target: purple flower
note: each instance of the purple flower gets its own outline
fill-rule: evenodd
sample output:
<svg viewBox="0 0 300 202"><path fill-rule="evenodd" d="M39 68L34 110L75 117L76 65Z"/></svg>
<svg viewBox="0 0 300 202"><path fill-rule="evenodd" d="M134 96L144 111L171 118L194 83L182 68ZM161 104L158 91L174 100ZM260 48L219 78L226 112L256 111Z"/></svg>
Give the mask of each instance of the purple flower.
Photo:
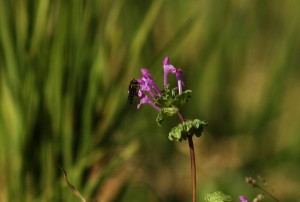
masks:
<svg viewBox="0 0 300 202"><path fill-rule="evenodd" d="M145 94L140 90L139 89L138 95L140 98L140 102L137 106L137 109L139 109L142 104L149 104L153 106L156 110L160 111L160 108L156 106L152 100Z"/></svg>
<svg viewBox="0 0 300 202"><path fill-rule="evenodd" d="M182 70L181 69L177 69L176 74L177 79L178 83L178 89L180 95L182 92L183 81L182 78Z"/></svg>
<svg viewBox="0 0 300 202"><path fill-rule="evenodd" d="M153 100L162 93L161 92L161 91L156 84L153 79L148 69L142 67L141 72L143 76L142 78L137 79L139 86L138 97L140 97L140 102L137 107L138 110L142 104L149 104L153 106L156 110L160 111L160 108L155 105ZM150 96L151 98L148 97Z"/></svg>
<svg viewBox="0 0 300 202"><path fill-rule="evenodd" d="M243 202L248 202L248 199L244 196L239 196L240 201Z"/></svg>
<svg viewBox="0 0 300 202"><path fill-rule="evenodd" d="M148 69L144 68L141 69L141 70L143 77L141 78L143 81L142 85L146 85L149 89L146 91L151 91L151 87L155 92L157 94L161 94L161 91L156 84L153 79ZM138 81L140 80L139 78Z"/></svg>
<svg viewBox="0 0 300 202"><path fill-rule="evenodd" d="M138 98L139 97L140 98L140 102L137 107L139 109L142 104L149 104L153 106L156 110L160 111L159 107L155 105L154 100L158 97L162 95L162 93L159 87L155 83L153 78L148 69L144 68L141 69L142 77L136 80L139 84ZM164 86L166 87L168 84L168 74L176 74L177 79L178 83L178 88L179 94L182 93L183 84L182 75L182 70L180 69L176 69L173 65L169 64L169 58L165 57L163 61L164 75Z"/></svg>
<svg viewBox="0 0 300 202"><path fill-rule="evenodd" d="M176 73L176 69L173 65L169 64L169 58L167 57L163 60L164 76L164 86L166 87L168 83L168 74L170 73L174 74Z"/></svg>
<svg viewBox="0 0 300 202"><path fill-rule="evenodd" d="M147 78L146 80L143 76L142 78L138 79L137 80L139 84L140 90L140 91L144 92L148 92L153 99L155 96L155 95L152 91L150 87L148 81L147 83Z"/></svg>

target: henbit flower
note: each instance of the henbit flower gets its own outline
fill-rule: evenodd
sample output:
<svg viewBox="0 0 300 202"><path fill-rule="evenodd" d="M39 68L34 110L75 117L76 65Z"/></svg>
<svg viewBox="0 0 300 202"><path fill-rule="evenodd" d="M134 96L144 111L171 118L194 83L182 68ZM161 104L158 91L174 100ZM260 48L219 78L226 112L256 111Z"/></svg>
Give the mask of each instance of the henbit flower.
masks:
<svg viewBox="0 0 300 202"><path fill-rule="evenodd" d="M151 87L155 92L155 93L160 95L161 93L161 91L154 81L148 69L144 68L141 69L141 70L143 77L141 78L144 82L143 84L149 87L149 88Z"/></svg>
<svg viewBox="0 0 300 202"><path fill-rule="evenodd" d="M144 77L137 79L137 80L139 84L139 90L143 92L148 92L151 97L154 98L155 96L155 95L152 91L148 84L147 79L146 79Z"/></svg>
<svg viewBox="0 0 300 202"><path fill-rule="evenodd" d="M139 89L138 95L140 98L140 102L137 106L137 109L139 109L142 104L149 104L153 106L156 110L160 111L160 108L154 104L154 102L145 94L140 90Z"/></svg>
<svg viewBox="0 0 300 202"><path fill-rule="evenodd" d="M166 56L164 60L163 60L164 76L164 86L166 87L168 83L168 74L170 73L174 74L176 73L176 69L173 65L169 64L169 58L167 57Z"/></svg>
<svg viewBox="0 0 300 202"><path fill-rule="evenodd" d="M143 104L151 104L156 110L160 111L159 107L155 105L154 100L159 96L161 96L161 91L154 81L154 80L150 73L148 69L144 68L141 69L142 77L136 80L139 84L139 90L138 95L140 98L140 102L137 107L139 109L142 103ZM179 94L182 93L183 82L182 77L182 70L180 69L176 69L173 65L169 64L169 58L165 57L163 61L164 75L164 86L166 87L168 84L168 74L176 74L177 79L178 83L178 88Z"/></svg>
<svg viewBox="0 0 300 202"><path fill-rule="evenodd" d="M180 95L182 92L183 83L182 76L182 70L181 69L177 69L176 74L178 85L178 89Z"/></svg>
<svg viewBox="0 0 300 202"><path fill-rule="evenodd" d="M137 109L139 109L142 104L149 104L153 106L156 110L160 111L160 109L159 107L155 105L154 100L155 100L157 96L161 95L161 91L154 81L148 69L144 68L141 69L142 77L136 80L138 81L139 85L138 97L140 98L140 102L137 106ZM150 95L150 99L149 97Z"/></svg>
<svg viewBox="0 0 300 202"><path fill-rule="evenodd" d="M240 201L243 202L248 202L248 199L244 196L239 196Z"/></svg>

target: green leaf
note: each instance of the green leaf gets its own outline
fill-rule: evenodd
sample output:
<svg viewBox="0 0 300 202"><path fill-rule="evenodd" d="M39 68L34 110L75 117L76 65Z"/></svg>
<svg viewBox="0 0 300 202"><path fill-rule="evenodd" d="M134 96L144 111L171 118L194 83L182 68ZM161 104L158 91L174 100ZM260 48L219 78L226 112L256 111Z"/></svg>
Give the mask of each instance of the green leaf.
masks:
<svg viewBox="0 0 300 202"><path fill-rule="evenodd" d="M171 141L175 140L182 141L183 137L184 138L182 134L182 133L184 130L183 131L183 126L182 124L178 124L178 126L172 128L169 134L169 137L168 137Z"/></svg>
<svg viewBox="0 0 300 202"><path fill-rule="evenodd" d="M169 108L163 108L159 113L156 119L157 124L160 126L161 126L161 124L166 117L171 116L172 116L178 113L179 110L177 108L171 107L167 107Z"/></svg>
<svg viewBox="0 0 300 202"><path fill-rule="evenodd" d="M155 103L158 107L162 108L169 107L172 105L173 99L171 95L170 94L169 85L166 86L168 87L165 87L162 91L160 96L156 98Z"/></svg>
<svg viewBox="0 0 300 202"><path fill-rule="evenodd" d="M195 137L200 137L203 132L205 126L206 127L208 124L204 121L202 121L198 119L194 119L192 122L192 124L194 129L193 133L197 136Z"/></svg>
<svg viewBox="0 0 300 202"><path fill-rule="evenodd" d="M156 121L159 127L160 126L161 128L161 123L162 123L165 117L165 115L161 112L159 112L158 117L157 115Z"/></svg>
<svg viewBox="0 0 300 202"><path fill-rule="evenodd" d="M169 133L168 137L171 141L176 140L181 142L182 141L187 139L188 135L192 135L191 136L195 135L198 137L200 137L203 131L205 126L207 126L207 123L198 119L192 120L194 121L189 120L183 123L178 124L177 126L173 127Z"/></svg>
<svg viewBox="0 0 300 202"><path fill-rule="evenodd" d="M164 111L162 112L164 113L168 116L172 116L178 113L179 110L178 109L173 107L168 107L170 108L164 108L160 111Z"/></svg>
<svg viewBox="0 0 300 202"><path fill-rule="evenodd" d="M169 86L168 86L166 87L165 87L160 96L156 98L155 103L158 107L162 108L175 107L179 109L182 109L187 102L190 97L191 99L191 95L192 91L191 90L187 90L183 92L180 94L178 94L178 88L176 87L171 90L170 91Z"/></svg>
<svg viewBox="0 0 300 202"><path fill-rule="evenodd" d="M159 96L155 101L155 105L156 105L161 108L170 107L172 105L173 99L168 95L161 95L163 96Z"/></svg>
<svg viewBox="0 0 300 202"><path fill-rule="evenodd" d="M232 202L232 200L231 196L225 194L219 191L218 192L210 193L207 194L204 198L206 202Z"/></svg>
<svg viewBox="0 0 300 202"><path fill-rule="evenodd" d="M183 92L182 93L175 96L173 100L172 105L176 106L177 108L182 109L186 103L187 103L189 98L191 98L191 94L192 92L191 90L187 90Z"/></svg>
<svg viewBox="0 0 300 202"><path fill-rule="evenodd" d="M173 88L171 93L172 97L176 97L174 96L178 95L178 87L174 87L176 88Z"/></svg>

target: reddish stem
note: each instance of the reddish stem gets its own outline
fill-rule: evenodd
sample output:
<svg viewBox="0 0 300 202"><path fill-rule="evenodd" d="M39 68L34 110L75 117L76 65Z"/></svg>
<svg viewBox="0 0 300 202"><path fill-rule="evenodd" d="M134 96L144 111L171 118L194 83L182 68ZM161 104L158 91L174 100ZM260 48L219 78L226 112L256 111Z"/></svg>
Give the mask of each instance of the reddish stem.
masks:
<svg viewBox="0 0 300 202"><path fill-rule="evenodd" d="M190 152L191 165L191 169L192 185L192 190L193 196L192 201L195 202L196 202L196 168L195 155L193 141L192 136L188 136L188 140Z"/></svg>
<svg viewBox="0 0 300 202"><path fill-rule="evenodd" d="M196 202L196 167L195 154L193 140L191 135L189 133L188 138L189 148L190 152L191 168L192 187L192 202ZM179 120L180 118L182 124L183 122L184 124L185 120L181 112L178 112Z"/></svg>

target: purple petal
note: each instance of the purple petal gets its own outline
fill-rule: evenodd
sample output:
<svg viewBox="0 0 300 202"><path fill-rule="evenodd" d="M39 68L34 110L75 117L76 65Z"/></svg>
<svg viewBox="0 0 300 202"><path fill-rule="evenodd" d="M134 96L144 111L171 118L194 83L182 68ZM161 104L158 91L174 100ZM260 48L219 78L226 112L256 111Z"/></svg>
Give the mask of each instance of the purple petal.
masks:
<svg viewBox="0 0 300 202"><path fill-rule="evenodd" d="M240 201L243 202L248 202L248 199L244 196L239 196Z"/></svg>
<svg viewBox="0 0 300 202"><path fill-rule="evenodd" d="M181 69L177 69L176 74L177 80L182 80L182 70Z"/></svg>
<svg viewBox="0 0 300 202"><path fill-rule="evenodd" d="M151 94L152 94L151 96L155 97L152 91L151 92L151 87L155 92L157 94L161 94L161 91L156 84L153 79L148 69L144 68L141 69L141 71L143 76L140 80L139 78L138 81L140 84L140 89L141 87L142 91L146 91L150 93Z"/></svg>
<svg viewBox="0 0 300 202"><path fill-rule="evenodd" d="M164 66L164 72L169 73L175 74L176 73L176 69L173 65L169 64L165 65Z"/></svg>
<svg viewBox="0 0 300 202"><path fill-rule="evenodd" d="M140 91L139 90L138 95L141 99L140 98L140 102L137 106L137 110L138 109L140 108L142 104L149 104L153 106L156 110L160 111L160 108L156 106L152 100L145 94Z"/></svg>
<svg viewBox="0 0 300 202"><path fill-rule="evenodd" d="M148 79L153 80L153 79L148 69L144 68L141 69L141 70L143 77Z"/></svg>
<svg viewBox="0 0 300 202"><path fill-rule="evenodd" d="M163 61L163 65L165 65L169 64L169 57L165 57Z"/></svg>
<svg viewBox="0 0 300 202"><path fill-rule="evenodd" d="M178 83L178 89L180 95L182 92L183 83L182 76L182 70L181 69L177 69L176 74L177 79Z"/></svg>
<svg viewBox="0 0 300 202"><path fill-rule="evenodd" d="M173 65L169 64L169 58L165 58L163 62L164 66L163 65L164 71L164 86L166 87L168 83L168 74L170 73L174 74L176 73L176 69Z"/></svg>

